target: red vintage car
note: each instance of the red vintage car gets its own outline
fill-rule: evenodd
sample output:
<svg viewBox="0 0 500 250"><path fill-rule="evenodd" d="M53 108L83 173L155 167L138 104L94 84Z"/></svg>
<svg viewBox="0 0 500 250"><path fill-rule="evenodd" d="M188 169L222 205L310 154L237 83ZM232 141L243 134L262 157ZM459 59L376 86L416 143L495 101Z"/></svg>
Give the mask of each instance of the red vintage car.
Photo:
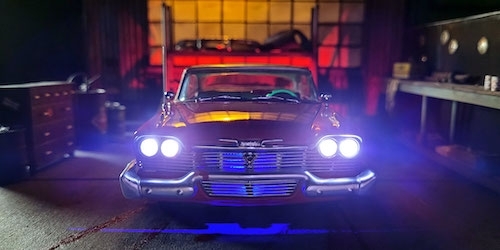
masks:
<svg viewBox="0 0 500 250"><path fill-rule="evenodd" d="M200 65L185 69L177 94L167 93L161 110L135 132L134 139L135 158L126 167L120 175L121 191L126 198L151 198L179 202L194 202L221 205L269 205L330 200L365 191L375 181L375 174L364 167L359 158L362 147L362 138L342 126L336 113L329 108L327 95L319 95L311 73L308 69L288 66L266 65Z"/></svg>

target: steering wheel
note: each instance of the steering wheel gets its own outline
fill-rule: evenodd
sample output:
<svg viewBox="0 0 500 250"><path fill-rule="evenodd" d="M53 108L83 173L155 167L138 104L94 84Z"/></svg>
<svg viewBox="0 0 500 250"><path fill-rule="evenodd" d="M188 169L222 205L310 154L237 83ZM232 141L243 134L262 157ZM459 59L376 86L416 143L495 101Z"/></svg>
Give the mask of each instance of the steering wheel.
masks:
<svg viewBox="0 0 500 250"><path fill-rule="evenodd" d="M274 96L279 96L280 94L284 94L289 95L295 98L298 98L297 94L292 91L285 89L275 89L266 95L267 97Z"/></svg>

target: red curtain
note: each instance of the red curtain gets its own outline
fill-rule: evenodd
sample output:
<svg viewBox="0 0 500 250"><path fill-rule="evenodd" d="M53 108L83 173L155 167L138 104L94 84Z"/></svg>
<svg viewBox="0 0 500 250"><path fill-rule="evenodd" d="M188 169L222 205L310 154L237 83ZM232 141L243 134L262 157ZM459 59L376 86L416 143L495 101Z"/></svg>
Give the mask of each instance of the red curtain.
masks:
<svg viewBox="0 0 500 250"><path fill-rule="evenodd" d="M366 58L364 70L364 76L366 80L366 103L365 112L369 115L376 115L379 102L381 97L385 90L385 79L391 76L393 63L401 60L405 22L406 9L404 0L367 0L366 5L367 13L366 24L366 33L367 38L366 51Z"/></svg>

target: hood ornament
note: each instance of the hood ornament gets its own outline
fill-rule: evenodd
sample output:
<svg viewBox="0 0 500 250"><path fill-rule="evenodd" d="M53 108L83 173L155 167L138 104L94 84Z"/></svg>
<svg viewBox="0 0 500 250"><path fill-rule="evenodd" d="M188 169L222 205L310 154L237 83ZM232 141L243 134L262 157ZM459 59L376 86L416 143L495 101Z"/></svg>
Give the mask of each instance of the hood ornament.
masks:
<svg viewBox="0 0 500 250"><path fill-rule="evenodd" d="M228 143L230 143L237 147L252 148L261 147L272 146L279 143L283 142L283 139L276 139L256 140L244 140L240 141L235 139L225 139L223 138L218 140L221 142Z"/></svg>

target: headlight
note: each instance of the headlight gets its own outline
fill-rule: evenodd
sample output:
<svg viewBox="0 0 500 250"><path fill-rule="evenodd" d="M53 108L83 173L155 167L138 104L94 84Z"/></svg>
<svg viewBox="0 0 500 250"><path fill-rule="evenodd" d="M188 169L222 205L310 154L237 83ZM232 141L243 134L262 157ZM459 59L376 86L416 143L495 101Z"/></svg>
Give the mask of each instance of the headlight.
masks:
<svg viewBox="0 0 500 250"><path fill-rule="evenodd" d="M343 139L339 144L339 150L342 155L347 158L352 158L356 156L359 152L360 150L360 145L357 140L350 138L346 138L348 139Z"/></svg>
<svg viewBox="0 0 500 250"><path fill-rule="evenodd" d="M161 145L161 151L164 156L169 157L173 157L177 155L180 150L180 147L179 142L173 139L168 139L164 141L163 141Z"/></svg>
<svg viewBox="0 0 500 250"><path fill-rule="evenodd" d="M322 139L319 144L318 146L318 150L321 155L326 158L334 156L337 151L338 146L336 141L332 139L328 138L329 139Z"/></svg>
<svg viewBox="0 0 500 250"><path fill-rule="evenodd" d="M158 151L158 143L155 139L151 138L149 138L140 142L140 150L142 154L148 157L154 156Z"/></svg>

